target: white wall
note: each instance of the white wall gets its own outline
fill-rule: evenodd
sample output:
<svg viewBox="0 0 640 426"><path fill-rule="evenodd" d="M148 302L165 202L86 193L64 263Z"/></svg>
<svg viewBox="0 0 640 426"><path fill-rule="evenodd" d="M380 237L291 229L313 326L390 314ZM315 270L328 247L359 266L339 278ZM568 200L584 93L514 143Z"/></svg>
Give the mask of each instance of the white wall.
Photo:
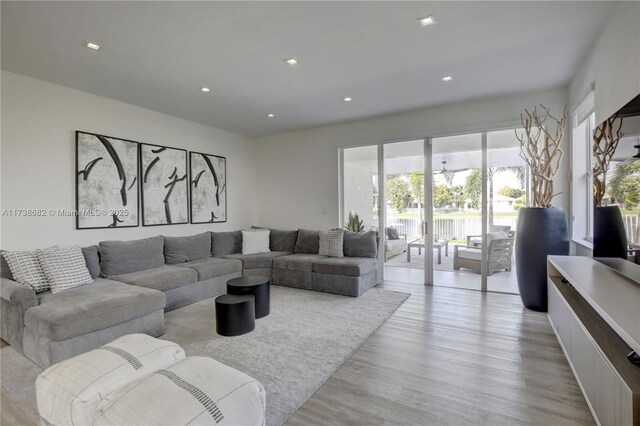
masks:
<svg viewBox="0 0 640 426"><path fill-rule="evenodd" d="M519 122L519 113L542 102L559 116L568 100L568 92L566 88L476 100L381 117L334 125L255 139L257 155L257 217L259 223L275 227L295 227L328 228L338 225L338 166L338 147L363 145L393 140L407 140L456 132L485 130ZM554 205L568 208L568 157L566 157L555 188L564 193L554 200Z"/></svg>
<svg viewBox="0 0 640 426"><path fill-rule="evenodd" d="M226 230L237 229L254 223L256 185L253 146L248 138L210 127L50 83L3 71L1 77L2 98L1 103L1 209L39 208L75 209L75 129L118 137L219 155L227 156L228 184L228 222L219 224L179 225L99 230L75 230L75 217L1 217L1 248L10 250L74 244L86 245L109 239L132 239L156 235L189 235L210 230Z"/></svg>
<svg viewBox="0 0 640 426"><path fill-rule="evenodd" d="M572 106L576 106L589 93L591 84L595 82L595 102L596 124L603 121L640 93L640 2L634 1L619 2L613 7L601 33L597 38L575 76L570 83L570 100Z"/></svg>

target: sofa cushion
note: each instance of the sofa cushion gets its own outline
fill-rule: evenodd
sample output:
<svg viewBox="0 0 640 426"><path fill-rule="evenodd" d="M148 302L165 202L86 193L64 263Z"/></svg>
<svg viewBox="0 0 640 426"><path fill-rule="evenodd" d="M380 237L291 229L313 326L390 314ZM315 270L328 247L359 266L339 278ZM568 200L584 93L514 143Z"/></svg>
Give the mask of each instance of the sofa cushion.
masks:
<svg viewBox="0 0 640 426"><path fill-rule="evenodd" d="M299 229L296 241L295 248L295 253L312 254L318 254L319 250L319 235L318 231L302 229Z"/></svg>
<svg viewBox="0 0 640 426"><path fill-rule="evenodd" d="M161 291L165 291L194 283L198 281L198 274L194 269L188 268L184 268L173 265L162 265L162 266L152 269L113 276L110 277L111 279L123 282L128 284L150 288Z"/></svg>
<svg viewBox="0 0 640 426"><path fill-rule="evenodd" d="M205 232L200 234L182 237L164 237L164 250L165 260L167 264L176 264L204 259L208 258L211 254L211 236L209 232Z"/></svg>
<svg viewBox="0 0 640 426"><path fill-rule="evenodd" d="M292 255L284 256L273 260L273 268L288 270L313 272L313 262L318 260L327 259L327 256L314 254L294 254Z"/></svg>
<svg viewBox="0 0 640 426"><path fill-rule="evenodd" d="M273 251L295 252L295 248L298 235L298 231L296 230L291 231L285 230L271 229L270 238L270 249Z"/></svg>
<svg viewBox="0 0 640 426"><path fill-rule="evenodd" d="M376 270L377 266L377 260L370 258L348 257L344 257L342 258L330 258L314 261L313 266L313 272L327 274L351 276L361 276Z"/></svg>
<svg viewBox="0 0 640 426"><path fill-rule="evenodd" d="M102 273L106 276L110 276L123 274L155 268L165 264L164 251L164 236L157 236L149 238L127 241L103 241L99 243Z"/></svg>
<svg viewBox="0 0 640 426"><path fill-rule="evenodd" d="M221 257L228 254L241 253L242 251L242 231L233 231L231 232L211 232L212 244L212 248L211 252L213 257Z"/></svg>
<svg viewBox="0 0 640 426"><path fill-rule="evenodd" d="M406 240L404 239L400 239L396 240L386 240L385 244L388 251L398 247L401 247L406 248L408 244Z"/></svg>
<svg viewBox="0 0 640 426"><path fill-rule="evenodd" d="M100 262L99 251L98 246L94 245L90 246L81 248L85 261L88 270L92 278L95 279L99 277L101 272L100 266Z"/></svg>
<svg viewBox="0 0 640 426"><path fill-rule="evenodd" d="M60 341L110 327L151 313L165 308L165 297L163 293L149 289L130 285L108 279L99 278L92 284L78 287L56 294L45 292L38 295L39 305L28 309L25 314L25 326L36 334L54 341Z"/></svg>
<svg viewBox="0 0 640 426"><path fill-rule="evenodd" d="M176 266L194 269L198 274L198 281L201 281L241 271L242 269L242 261L235 259L207 258L207 259L184 263Z"/></svg>
<svg viewBox="0 0 640 426"><path fill-rule="evenodd" d="M376 232L372 231L362 232L356 232L344 231L344 255L350 257L363 257L374 258L377 256L376 237Z"/></svg>
<svg viewBox="0 0 640 426"><path fill-rule="evenodd" d="M236 259L242 261L243 269L248 269L271 268L273 259L292 254L289 252L276 252L272 251L272 252L252 254L247 255L239 254L233 254L222 256L226 259Z"/></svg>

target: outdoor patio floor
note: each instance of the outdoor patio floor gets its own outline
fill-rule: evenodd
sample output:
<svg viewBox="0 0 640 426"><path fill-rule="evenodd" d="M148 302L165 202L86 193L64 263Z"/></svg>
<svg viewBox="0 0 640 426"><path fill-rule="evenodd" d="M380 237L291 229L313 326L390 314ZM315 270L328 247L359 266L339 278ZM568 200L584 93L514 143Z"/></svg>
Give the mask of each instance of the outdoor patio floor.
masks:
<svg viewBox="0 0 640 426"><path fill-rule="evenodd" d="M438 286L480 290L481 280L481 275L471 270L462 268L458 271L453 270L453 247L452 244L449 248L449 255L445 256L444 248L442 252L442 263L437 265L437 250L434 248L434 284ZM407 262L407 254L403 253L388 260L385 264L385 280L419 284L424 284L424 250L419 256L417 247L411 250L411 262ZM488 277L488 291L518 294L518 289L514 262L511 272L499 271Z"/></svg>

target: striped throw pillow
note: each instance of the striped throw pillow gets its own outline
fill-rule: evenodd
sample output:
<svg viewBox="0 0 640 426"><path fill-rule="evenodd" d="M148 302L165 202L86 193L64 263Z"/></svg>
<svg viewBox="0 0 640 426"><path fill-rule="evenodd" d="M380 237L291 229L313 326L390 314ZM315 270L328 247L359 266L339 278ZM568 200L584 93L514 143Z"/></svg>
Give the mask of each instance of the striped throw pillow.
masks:
<svg viewBox="0 0 640 426"><path fill-rule="evenodd" d="M77 246L72 247L64 248L54 247L41 250L36 250L38 260L46 278L50 285L52 293L58 293L63 291L69 289L94 282L88 270L81 248Z"/></svg>
<svg viewBox="0 0 640 426"><path fill-rule="evenodd" d="M36 251L3 251L2 255L5 259L13 276L13 280L30 287L37 293L49 290L50 286L42 269L38 261Z"/></svg>

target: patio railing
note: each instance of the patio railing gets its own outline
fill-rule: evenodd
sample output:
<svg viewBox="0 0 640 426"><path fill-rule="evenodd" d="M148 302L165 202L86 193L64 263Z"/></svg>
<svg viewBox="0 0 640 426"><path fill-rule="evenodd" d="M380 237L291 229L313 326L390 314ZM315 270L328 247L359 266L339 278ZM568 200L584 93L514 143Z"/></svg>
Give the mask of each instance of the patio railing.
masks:
<svg viewBox="0 0 640 426"><path fill-rule="evenodd" d="M434 218L434 234L438 239L457 240L465 240L467 235L480 235L482 228L482 220L481 216L450 215L442 216L436 215ZM421 229L420 222L417 217L401 217L388 214L387 219L388 226L393 226L397 228L400 233L406 234L409 240L420 238L422 234ZM638 243L637 238L637 230L640 225L638 215L628 214L623 216L628 240L631 243ZM494 216L494 223L497 225L506 225L511 226L512 231L516 229L517 221L517 216Z"/></svg>

